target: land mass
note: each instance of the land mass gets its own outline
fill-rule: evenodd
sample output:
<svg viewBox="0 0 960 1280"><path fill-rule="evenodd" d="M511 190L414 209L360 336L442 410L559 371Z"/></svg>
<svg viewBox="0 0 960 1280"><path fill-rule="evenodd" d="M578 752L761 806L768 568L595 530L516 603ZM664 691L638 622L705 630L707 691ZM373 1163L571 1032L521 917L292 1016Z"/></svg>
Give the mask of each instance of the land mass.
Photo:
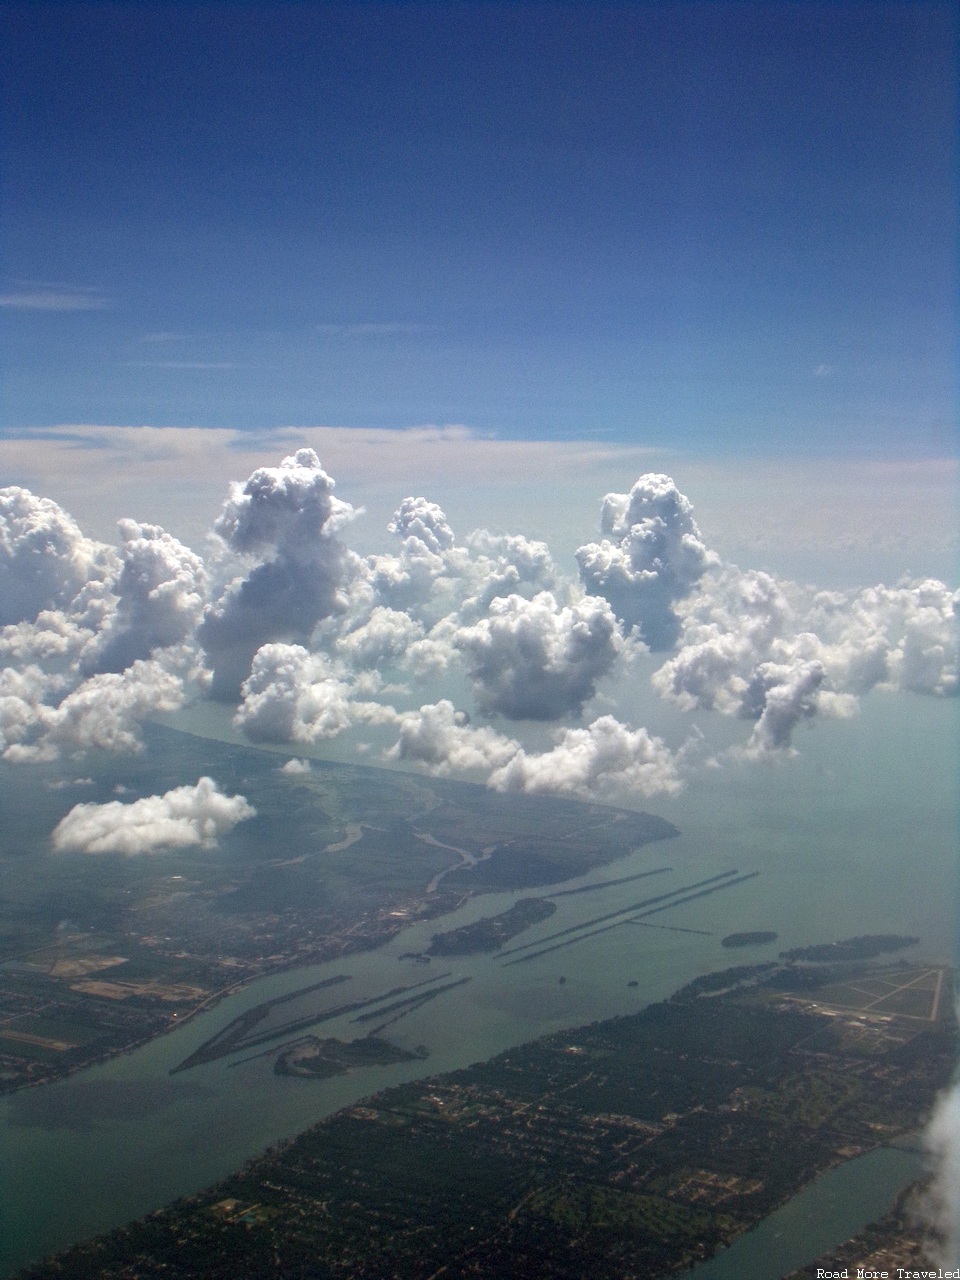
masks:
<svg viewBox="0 0 960 1280"><path fill-rule="evenodd" d="M506 911L455 929L432 935L428 951L430 955L449 956L496 951L508 941L533 925L547 919L555 913L556 907L553 902L539 898L522 898Z"/></svg>
<svg viewBox="0 0 960 1280"><path fill-rule="evenodd" d="M446 915L474 893L566 882L623 858L645 845L679 834L671 824L652 815L551 797L501 796L477 785L317 761L307 773L282 773L282 756L152 725L145 728L150 750L143 757L85 756L85 777L75 778L70 764L39 764L27 772L0 761L0 867L4 874L0 911L0 1093L55 1080L143 1044L267 973L333 960L379 946L411 923ZM113 801L117 787L132 797L161 793L212 773L225 792L244 794L258 812L211 849L157 851L147 859L108 855L73 857L51 852L49 834L74 803Z"/></svg>
<svg viewBox="0 0 960 1280"><path fill-rule="evenodd" d="M819 963L834 963L838 961L870 959L879 955L906 949L919 943L919 937L905 935L883 934L879 935L862 935L836 942L796 948L782 952L781 959Z"/></svg>
<svg viewBox="0 0 960 1280"><path fill-rule="evenodd" d="M721 940L721 945L726 948L731 949L769 944L777 940L778 934L772 931L746 931L729 934Z"/></svg>
<svg viewBox="0 0 960 1280"><path fill-rule="evenodd" d="M278 1057L274 1069L277 1074L313 1078L326 1078L343 1074L358 1068L375 1065L386 1065L426 1058L428 1053L423 1047L418 1051L407 1051L386 1040L373 1036L347 1042L338 1039L309 1037L302 1044L288 1049Z"/></svg>
<svg viewBox="0 0 960 1280"><path fill-rule="evenodd" d="M676 1274L721 1249L827 1168L918 1129L951 1073L957 1046L951 999L952 971L944 966L841 961L806 970L800 992L793 961L744 966L698 979L667 1000L632 1015L549 1036L473 1067L390 1089L331 1117L208 1191L21 1273L25 1280L88 1280L89 1275L221 1280L314 1276L329 1280L375 1280L523 1276L527 1280L630 1280Z"/></svg>

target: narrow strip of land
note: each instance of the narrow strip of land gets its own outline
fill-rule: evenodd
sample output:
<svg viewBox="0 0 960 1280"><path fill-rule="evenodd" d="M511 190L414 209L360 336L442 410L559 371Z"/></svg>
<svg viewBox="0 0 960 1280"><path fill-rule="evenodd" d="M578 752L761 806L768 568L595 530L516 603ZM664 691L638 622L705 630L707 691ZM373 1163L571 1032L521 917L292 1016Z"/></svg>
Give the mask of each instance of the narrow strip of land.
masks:
<svg viewBox="0 0 960 1280"><path fill-rule="evenodd" d="M741 884L758 876L759 872L754 871L734 878L727 878L721 883L715 883L696 892L690 893L626 919L616 919L597 928L510 960L503 967L524 963L596 936L629 923L639 923L643 916L648 916L730 887Z"/></svg>
<svg viewBox="0 0 960 1280"><path fill-rule="evenodd" d="M672 871L674 867L661 867L632 875L614 879L610 879L569 889L545 893L544 896L550 899L579 895L629 883L660 874Z"/></svg>
<svg viewBox="0 0 960 1280"><path fill-rule="evenodd" d="M447 984L433 989L426 993L395 1002L385 1007L361 1014L351 1019L351 1023L364 1023L394 1012L427 1003L439 995L472 980L468 975Z"/></svg>
<svg viewBox="0 0 960 1280"><path fill-rule="evenodd" d="M447 971L412 984L401 985L372 997L345 1003L324 1011L316 1011L252 1036L248 1034L276 1005L306 994L320 986L326 986L346 979L339 977L267 1002L242 1015L171 1070L172 1074L214 1061L236 1051L256 1048L287 1036L292 1036L308 1027L332 1020L340 1016L370 1007L390 998L440 981L452 975Z"/></svg>
<svg viewBox="0 0 960 1280"><path fill-rule="evenodd" d="M669 892L626 905L618 909L554 932L534 941L508 949L499 954L504 957L520 953L574 933L589 929L620 916L627 916L648 907L687 892L701 888L738 875L738 869L732 869L689 885L681 886Z"/></svg>

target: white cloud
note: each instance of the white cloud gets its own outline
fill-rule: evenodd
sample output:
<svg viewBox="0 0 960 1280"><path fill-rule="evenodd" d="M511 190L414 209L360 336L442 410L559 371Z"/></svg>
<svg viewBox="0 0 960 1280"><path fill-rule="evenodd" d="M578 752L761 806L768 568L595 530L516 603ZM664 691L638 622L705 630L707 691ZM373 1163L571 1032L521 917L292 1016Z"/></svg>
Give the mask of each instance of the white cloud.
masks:
<svg viewBox="0 0 960 1280"><path fill-rule="evenodd" d="M481 709L514 719L553 720L568 714L579 715L585 703L595 695L597 680L609 673L624 644L612 612L606 601L589 597L571 606L560 608L551 592L541 592L530 601L516 594L490 601L489 615L473 625L457 628L451 643L463 655Z"/></svg>
<svg viewBox="0 0 960 1280"><path fill-rule="evenodd" d="M137 726L149 715L178 709L185 702L182 679L155 661L138 660L123 672L100 674L87 679L54 706L38 700L57 686L49 677L35 681L36 701L15 693L3 729L7 742L3 758L15 762L56 759L62 752L78 753L91 749L131 752L142 749ZM0 718L5 715L0 705Z"/></svg>
<svg viewBox="0 0 960 1280"><path fill-rule="evenodd" d="M924 1136L924 1142L933 1170L933 1178L924 1203L925 1214L935 1231L935 1260L942 1269L960 1268L960 1080L939 1098ZM956 1014L960 1018L960 1005Z"/></svg>
<svg viewBox="0 0 960 1280"><path fill-rule="evenodd" d="M546 543L517 535L494 535L482 528L467 537L467 549L477 557L462 566L464 596L459 613L467 621L486 612L493 600L516 594L529 596L548 590L558 594L564 589L562 578L553 561Z"/></svg>
<svg viewBox="0 0 960 1280"><path fill-rule="evenodd" d="M756 572L744 572L728 565L683 606L683 627L678 651L651 677L654 689L686 710L709 709L757 720L750 751L789 749L793 726L818 714L850 715L858 699L878 685L936 695L948 695L957 691L958 633L957 594L935 579L850 592L818 592Z"/></svg>
<svg viewBox="0 0 960 1280"><path fill-rule="evenodd" d="M334 483L312 450L302 449L283 460L279 467L262 467L253 472L244 485L234 485L214 529L224 543L234 554L254 558L254 568L234 578L207 611L197 635L213 666L213 694L222 698L235 698L259 648L270 641L306 642L317 622L346 606L345 588L360 565L336 535L356 513L350 505L333 496Z"/></svg>
<svg viewBox="0 0 960 1280"><path fill-rule="evenodd" d="M456 711L452 703L445 699L435 704L422 706L418 711L402 713L399 717L399 735L397 743L385 753L388 759L416 763L430 773L441 776L460 771L489 770L510 761L519 749L519 744L486 726L470 727L464 713Z"/></svg>
<svg viewBox="0 0 960 1280"><path fill-rule="evenodd" d="M436 556L454 547L455 536L447 521L446 515L440 507L422 497L407 497L401 502L387 530L404 540L414 538Z"/></svg>
<svg viewBox="0 0 960 1280"><path fill-rule="evenodd" d="M53 848L59 852L75 852L93 854L118 853L130 856L167 848L212 847L238 823L253 817L256 812L241 795L226 796L211 778L202 776L194 786L181 786L158 796L151 796L127 804L117 801L100 804L79 804L69 811L52 833Z"/></svg>
<svg viewBox="0 0 960 1280"><path fill-rule="evenodd" d="M396 723L399 714L391 707L357 698L359 692L374 692L379 682L376 678L353 680L322 653L311 653L301 646L269 643L256 652L249 677L243 683L240 702L232 723L253 741L277 743L309 743L337 736L356 723Z"/></svg>
<svg viewBox="0 0 960 1280"><path fill-rule="evenodd" d="M241 701L233 722L251 741L280 743L308 743L338 735L350 726L349 686L334 674L330 661L325 655L311 654L300 645L270 644L262 647L254 657L250 674L243 684Z"/></svg>
<svg viewBox="0 0 960 1280"><path fill-rule="evenodd" d="M757 666L745 690L741 706L741 716L757 721L745 750L747 754L760 754L771 751L791 749L792 731L803 719L812 719L820 709L821 688L824 678L823 666L817 662L797 662L790 664L764 663Z"/></svg>
<svg viewBox="0 0 960 1280"><path fill-rule="evenodd" d="M259 741L310 742L335 736L357 723L398 724L403 713L386 703L412 690L383 680L384 669L400 668L418 700L436 705L466 671L477 711L518 721L577 719L605 681L622 677L638 632L625 639L615 612L659 644L675 634L678 646L653 676L653 688L685 710L709 710L754 721L745 754L789 753L795 726L822 715L848 715L875 685L941 695L957 692L958 594L932 578L852 591L816 591L764 573L721 564L703 544L688 501L666 474L646 473L628 493L608 492L602 507L603 542L579 548L580 574L605 592L592 596L559 570L545 541L479 529L459 544L443 508L422 496L402 499L389 524L400 553L359 558L341 539L356 510L333 495L334 482L306 447L234 485L216 525L217 547L210 565L160 526L122 519L118 551L88 538L60 506L18 487L0 490L0 605L9 621L0 631L0 659L20 669L0 689L1 746L10 760L47 759L64 751L135 748L142 716L180 704L186 681L221 698L239 699L235 723ZM422 431L416 438L425 450L478 445L465 431ZM144 438L157 455L176 454L185 433L147 432ZM200 641L214 673L197 671ZM203 615L208 574L219 584ZM83 677L118 676L113 684Z"/></svg>
<svg viewBox="0 0 960 1280"><path fill-rule="evenodd" d="M367 561L370 585L376 596L391 606L406 608L427 603L433 594L435 583L447 573L451 566L450 555L455 545L455 537L441 508L422 497L407 497L401 503L388 525L388 531L400 539L400 555L371 555Z"/></svg>
<svg viewBox="0 0 960 1280"><path fill-rule="evenodd" d="M0 490L0 625L34 619L40 610L69 605L81 590L93 579L102 580L116 571L116 560L109 548L86 537L74 520L53 501L36 496L27 489L11 486Z"/></svg>
<svg viewBox="0 0 960 1280"><path fill-rule="evenodd" d="M431 774L442 776L461 771L486 772L488 786L496 790L575 795L589 800L600 795L629 793L641 797L675 793L682 786L681 769L687 750L675 753L645 729L632 730L611 716L600 717L587 728L572 728L557 733L555 747L542 753L528 753L516 740L500 734L488 726L471 726L466 715L446 699L399 716L399 741L385 753L387 759L414 763Z"/></svg>
<svg viewBox="0 0 960 1280"><path fill-rule="evenodd" d="M422 625L413 619L405 612L376 605L365 622L342 635L336 643L337 652L354 667L360 669L386 666L400 661L414 642L423 639L424 633Z"/></svg>
<svg viewBox="0 0 960 1280"><path fill-rule="evenodd" d="M309 760L301 758L291 758L280 767L279 772L290 775L302 775L312 772L312 766Z"/></svg>
<svg viewBox="0 0 960 1280"><path fill-rule="evenodd" d="M719 563L717 557L705 547L688 499L678 491L670 476L649 472L638 479L629 494L608 493L601 504L601 542L583 545L576 554L585 589L608 600L627 629L636 627L643 641L654 651L672 648L681 627L672 605L689 595L708 568Z"/></svg>
<svg viewBox="0 0 960 1280"><path fill-rule="evenodd" d="M36 665L30 665L22 669L7 667L0 670L0 750L5 755L18 744L36 735L40 724L40 707L56 682Z"/></svg>
<svg viewBox="0 0 960 1280"><path fill-rule="evenodd" d="M191 637L202 615L206 583L206 575L202 559L160 527L127 519L119 523L121 572L112 587L118 598L116 611L84 655L84 668L93 671L121 671L137 658L148 658L155 649L177 645Z"/></svg>
<svg viewBox="0 0 960 1280"><path fill-rule="evenodd" d="M571 531L594 521L595 495L620 487L622 477L647 470L681 468L684 491L696 495L698 523L725 557L805 578L815 556L820 582L842 586L897 577L908 570L952 575L960 542L956 516L958 462L952 458L865 460L751 462L681 458L661 448L568 441L497 440L459 426L389 428L285 427L257 433L211 428L59 424L55 427L25 429L0 439L0 473L58 500L97 537L110 539L117 520L132 513L166 527L192 546L200 546L239 456L249 470L301 447L313 447L355 503L363 502L379 522L387 523L398 495L427 487L465 530L480 524L516 529L519 510L526 534L546 539L561 562L578 544ZM857 567L867 558L871 564L866 577Z"/></svg>
<svg viewBox="0 0 960 1280"><path fill-rule="evenodd" d="M93 639L94 631L82 625L72 616L58 610L41 610L33 622L23 621L0 628L0 659L21 664L69 661L78 657L85 646Z"/></svg>
<svg viewBox="0 0 960 1280"><path fill-rule="evenodd" d="M96 287L55 285L35 285L0 294L0 308L47 312L72 312L104 309L110 305L105 293Z"/></svg>
<svg viewBox="0 0 960 1280"><path fill-rule="evenodd" d="M672 752L661 739L650 735L644 727L633 731L609 715L596 719L586 728L570 728L559 734L553 750L532 755L521 749L504 765L492 773L487 784L498 791L549 792L576 795L588 800L609 792L628 792L641 797L676 793L682 785L679 768L680 756Z"/></svg>

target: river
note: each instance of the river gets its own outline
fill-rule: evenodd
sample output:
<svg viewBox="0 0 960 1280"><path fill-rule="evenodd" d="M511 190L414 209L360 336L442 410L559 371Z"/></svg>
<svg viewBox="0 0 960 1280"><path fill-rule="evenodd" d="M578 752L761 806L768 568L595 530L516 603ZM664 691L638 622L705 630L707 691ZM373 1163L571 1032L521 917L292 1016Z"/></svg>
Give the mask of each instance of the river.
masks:
<svg viewBox="0 0 960 1280"><path fill-rule="evenodd" d="M383 1087L478 1061L537 1035L636 1010L704 972L774 956L779 949L868 932L916 933L922 940L918 953L930 961L952 960L955 923L954 709L928 701L905 727L889 702L878 699L866 713L871 751L853 756L842 724L821 726L815 761L801 759L782 769L708 773L685 797L652 807L681 828L681 838L653 845L580 882L594 882L670 864L675 872L656 879L658 892L735 867L762 873L752 880L655 916L656 925L705 930L700 934L625 925L528 964L507 968L490 955L434 961L430 971L398 958L425 945L430 934L507 908L518 895L500 894L474 899L445 920L412 926L380 950L262 979L174 1032L63 1083L17 1094L0 1104L3 1216L0 1273L201 1188L272 1143ZM394 1024L388 1035L403 1047L427 1046L430 1058L319 1081L275 1076L269 1056L236 1065L228 1058L170 1077L170 1070L241 1011L272 997L341 973L350 975L329 1002L353 1000L421 979L438 970L472 978ZM526 942L623 905L623 886L557 900L557 913L522 937ZM780 936L773 946L733 954L718 945L723 934L746 929L775 929ZM359 1031L344 1018L324 1025L324 1034L353 1038ZM873 1165L847 1176L867 1188L875 1181Z"/></svg>

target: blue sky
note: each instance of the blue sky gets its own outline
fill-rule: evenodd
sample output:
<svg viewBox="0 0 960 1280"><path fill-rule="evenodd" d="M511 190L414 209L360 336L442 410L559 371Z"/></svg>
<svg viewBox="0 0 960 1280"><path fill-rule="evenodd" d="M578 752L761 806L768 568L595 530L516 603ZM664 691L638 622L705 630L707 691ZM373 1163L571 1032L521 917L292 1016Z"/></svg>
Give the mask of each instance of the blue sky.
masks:
<svg viewBox="0 0 960 1280"><path fill-rule="evenodd" d="M953 455L956 26L952 6L936 4L138 4L6 5L2 324L5 361L3 429L85 423L268 429L279 425L381 427L458 423L494 437L547 439L593 438L715 455Z"/></svg>

